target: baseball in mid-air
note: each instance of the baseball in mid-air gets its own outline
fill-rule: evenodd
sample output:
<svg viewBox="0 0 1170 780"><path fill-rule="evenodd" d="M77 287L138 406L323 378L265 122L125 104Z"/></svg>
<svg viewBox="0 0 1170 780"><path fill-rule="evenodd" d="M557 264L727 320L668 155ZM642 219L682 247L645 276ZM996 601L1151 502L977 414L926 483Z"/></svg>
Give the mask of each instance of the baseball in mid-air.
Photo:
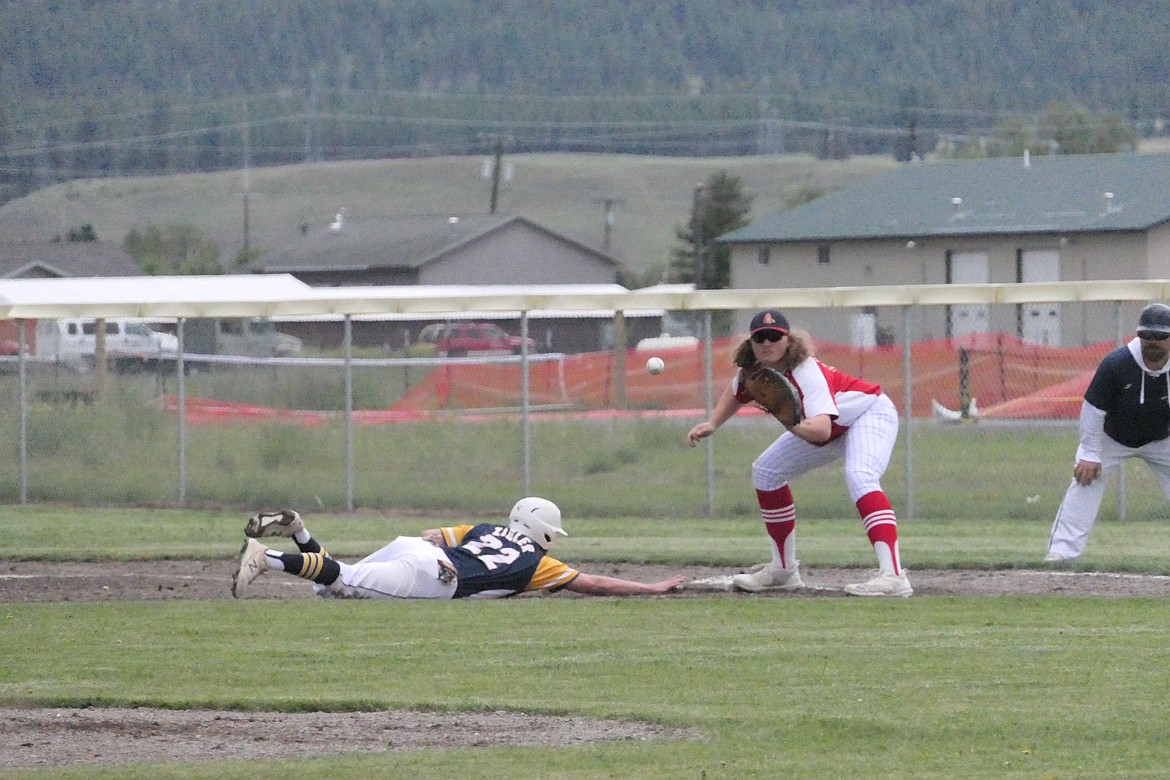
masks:
<svg viewBox="0 0 1170 780"><path fill-rule="evenodd" d="M646 366L646 370L652 375L657 375L663 372L665 365L663 360L659 357L655 356L648 359Z"/></svg>

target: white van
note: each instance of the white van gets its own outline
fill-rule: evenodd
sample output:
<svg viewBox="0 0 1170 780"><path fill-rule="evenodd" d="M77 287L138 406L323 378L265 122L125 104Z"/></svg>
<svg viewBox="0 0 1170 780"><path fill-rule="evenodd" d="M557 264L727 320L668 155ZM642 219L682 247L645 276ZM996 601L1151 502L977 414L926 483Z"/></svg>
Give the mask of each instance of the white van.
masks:
<svg viewBox="0 0 1170 780"><path fill-rule="evenodd" d="M276 331L272 321L261 317L247 318L200 318L188 320L184 327L184 347L187 354L214 355L234 355L258 357L292 357L298 355L302 348L302 340L294 336Z"/></svg>
<svg viewBox="0 0 1170 780"><path fill-rule="evenodd" d="M105 322L105 347L107 356L120 368L141 367L163 361L175 361L178 354L178 341L174 335L152 330L144 321L129 319L109 319ZM41 359L60 363L84 372L93 368L96 345L97 321L92 319L43 319L38 321L36 331L36 356Z"/></svg>

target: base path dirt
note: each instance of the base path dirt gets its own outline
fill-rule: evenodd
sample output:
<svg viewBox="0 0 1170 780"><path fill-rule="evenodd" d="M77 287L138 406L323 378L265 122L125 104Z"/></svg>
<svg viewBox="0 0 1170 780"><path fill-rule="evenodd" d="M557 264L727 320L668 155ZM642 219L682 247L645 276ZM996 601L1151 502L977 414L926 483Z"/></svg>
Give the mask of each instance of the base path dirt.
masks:
<svg viewBox="0 0 1170 780"><path fill-rule="evenodd" d="M138 600L230 600L231 577L237 562L225 560L154 560L135 562L6 562L0 565L0 602L80 602ZM1082 596L1108 598L1170 595L1170 577L1155 575L1075 572L1055 568L1044 570L967 571L963 570L910 570L909 575L917 596ZM746 594L722 590L716 580L733 572L726 567L676 567L620 563L588 565L585 571L647 582L661 580L680 572L695 580L713 580L703 589L681 593L667 598L704 597L750 598L844 597L843 585L863 580L868 574L860 570L817 568L802 564L801 575L807 587L801 591ZM249 597L287 599L313 598L311 584L293 577L270 574L260 578L250 590ZM560 593L551 598L580 598L576 594Z"/></svg>
<svg viewBox="0 0 1170 780"><path fill-rule="evenodd" d="M29 709L0 708L0 768L127 764L145 762L182 762L242 759L289 759L333 754L510 745L572 745L603 741L631 741L698 738L695 732L635 722L505 712L440 714L401 710L349 713L252 713L141 708Z"/></svg>
<svg viewBox="0 0 1170 780"><path fill-rule="evenodd" d="M76 709L0 708L0 768L92 765L258 758L290 758L348 752L381 752L483 745L564 745L606 741L702 738L700 733L643 723L504 712L441 714L399 710L352 713L252 713L185 710L94 708ZM164 600L229 600L234 561L171 560L109 563L6 562L0 565L0 603L38 603ZM916 596L1078 596L1104 598L1170 595L1170 577L1049 570L973 571L910 571ZM727 568L692 567L681 572L703 585L664 598L846 598L841 587L866 577L860 570L801 568L807 588L794 592L738 593L725 589ZM311 584L291 577L268 574L257 581L249 597L287 600L314 598ZM597 564L588 567L589 572L655 582L680 571L672 567L626 564ZM563 592L549 598L583 598Z"/></svg>

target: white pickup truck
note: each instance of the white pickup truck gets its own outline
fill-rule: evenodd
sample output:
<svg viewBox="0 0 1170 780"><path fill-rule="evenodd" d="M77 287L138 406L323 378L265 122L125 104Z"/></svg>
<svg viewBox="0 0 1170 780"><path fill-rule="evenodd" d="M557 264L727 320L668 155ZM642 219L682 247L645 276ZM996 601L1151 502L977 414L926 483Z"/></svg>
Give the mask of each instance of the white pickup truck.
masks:
<svg viewBox="0 0 1170 780"><path fill-rule="evenodd" d="M104 321L106 355L116 368L127 370L155 365L160 362L175 361L178 355L178 341L174 335L152 330L145 322L131 319L109 319ZM97 321L92 319L42 319L36 323L35 354L39 359L57 362L79 371L93 370L96 347Z"/></svg>

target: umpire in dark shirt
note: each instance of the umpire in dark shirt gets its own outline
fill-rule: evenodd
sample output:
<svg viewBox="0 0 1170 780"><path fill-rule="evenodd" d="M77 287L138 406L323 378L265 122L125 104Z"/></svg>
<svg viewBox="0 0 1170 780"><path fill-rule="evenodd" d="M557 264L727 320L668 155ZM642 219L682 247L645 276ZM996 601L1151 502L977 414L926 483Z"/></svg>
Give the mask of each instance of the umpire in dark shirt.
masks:
<svg viewBox="0 0 1170 780"><path fill-rule="evenodd" d="M1080 435L1072 481L1059 508L1050 536L1046 561L1061 561L1078 557L1083 551L1098 514L1109 475L1127 458L1135 457L1144 460L1157 478L1164 494L1170 498L1170 307L1162 304L1150 304L1140 315L1135 338L1107 355L1100 363L1085 395L1080 417Z"/></svg>

